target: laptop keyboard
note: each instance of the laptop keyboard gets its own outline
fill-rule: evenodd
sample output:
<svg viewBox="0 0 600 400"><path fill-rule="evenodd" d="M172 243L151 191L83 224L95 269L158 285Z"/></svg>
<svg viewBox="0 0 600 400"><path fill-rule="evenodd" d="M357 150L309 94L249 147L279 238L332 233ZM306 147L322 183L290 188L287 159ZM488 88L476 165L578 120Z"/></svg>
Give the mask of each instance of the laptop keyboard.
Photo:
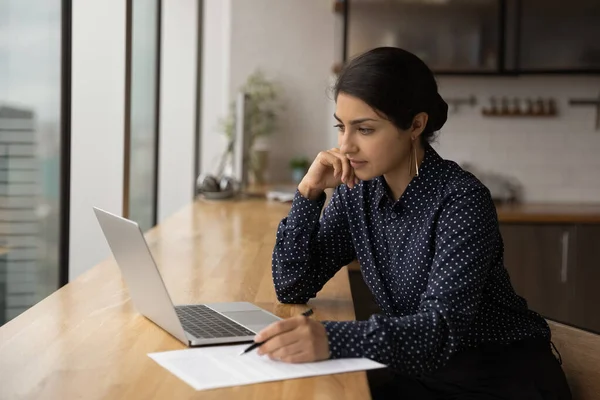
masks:
<svg viewBox="0 0 600 400"><path fill-rule="evenodd" d="M193 335L197 338L219 338L245 336L253 336L255 333L204 305L195 305L191 306L179 306L175 307L176 312L185 330Z"/></svg>

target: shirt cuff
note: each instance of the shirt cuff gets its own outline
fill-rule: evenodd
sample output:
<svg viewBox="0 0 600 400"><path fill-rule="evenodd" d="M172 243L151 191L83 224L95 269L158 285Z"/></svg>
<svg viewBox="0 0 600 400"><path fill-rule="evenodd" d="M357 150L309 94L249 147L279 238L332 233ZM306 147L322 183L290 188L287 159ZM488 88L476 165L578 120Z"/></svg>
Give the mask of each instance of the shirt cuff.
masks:
<svg viewBox="0 0 600 400"><path fill-rule="evenodd" d="M315 200L311 200L306 198L297 190L292 204L291 209L286 221L286 227L293 229L298 226L305 225L311 226L318 222L323 207L326 199L326 195L324 192Z"/></svg>
<svg viewBox="0 0 600 400"><path fill-rule="evenodd" d="M365 354L363 339L365 337L364 333L368 326L368 321L345 321L341 322L333 321L322 321L328 336L330 358L334 359L339 358L353 358L368 357L368 354Z"/></svg>

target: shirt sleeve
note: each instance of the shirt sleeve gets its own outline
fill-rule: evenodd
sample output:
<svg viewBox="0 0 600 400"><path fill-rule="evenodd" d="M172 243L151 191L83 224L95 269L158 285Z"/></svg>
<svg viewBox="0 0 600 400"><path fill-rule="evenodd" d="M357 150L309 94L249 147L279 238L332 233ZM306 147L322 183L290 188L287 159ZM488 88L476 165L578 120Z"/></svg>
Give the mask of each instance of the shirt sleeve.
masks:
<svg viewBox="0 0 600 400"><path fill-rule="evenodd" d="M427 288L423 294L416 314L396 317L373 315L368 321L324 322L329 339L331 358L354 357L366 357L382 363L408 375L417 375L435 370L445 364L458 349L464 334L478 312L484 287L494 259L501 256L500 239L496 212L488 190L484 188L455 196L441 211L436 229L435 252Z"/></svg>
<svg viewBox="0 0 600 400"><path fill-rule="evenodd" d="M324 193L317 201L308 200L297 191L288 216L280 222L277 233L275 246L272 257L272 273L276 294L279 301L283 303L305 303L316 295L327 281L343 266L351 262L355 257L354 247L348 227L347 214L338 187L335 191L319 222L319 218L326 198Z"/></svg>

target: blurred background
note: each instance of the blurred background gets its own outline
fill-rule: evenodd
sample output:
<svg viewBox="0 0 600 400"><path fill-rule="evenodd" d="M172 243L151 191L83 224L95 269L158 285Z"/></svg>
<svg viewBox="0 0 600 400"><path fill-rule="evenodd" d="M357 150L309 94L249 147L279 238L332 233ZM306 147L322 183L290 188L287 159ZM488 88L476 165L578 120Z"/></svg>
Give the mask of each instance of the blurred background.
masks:
<svg viewBox="0 0 600 400"><path fill-rule="evenodd" d="M600 292L595 288L600 279L600 4L597 0L419 0L130 0L124 1L0 0L0 324L6 322L110 255L91 211L92 204L138 221L146 231L196 198L201 177L231 174L234 170L235 107L239 92L247 93L243 127L250 138L246 170L250 185L279 185L296 183L318 152L338 144L332 115L336 107L329 89L344 63L357 54L377 46L400 46L420 56L436 74L441 94L450 105L448 120L434 145L438 152L476 174L490 189L497 206L505 247L505 263L517 292L545 317L600 333ZM350 273L359 319L374 310L356 267Z"/></svg>

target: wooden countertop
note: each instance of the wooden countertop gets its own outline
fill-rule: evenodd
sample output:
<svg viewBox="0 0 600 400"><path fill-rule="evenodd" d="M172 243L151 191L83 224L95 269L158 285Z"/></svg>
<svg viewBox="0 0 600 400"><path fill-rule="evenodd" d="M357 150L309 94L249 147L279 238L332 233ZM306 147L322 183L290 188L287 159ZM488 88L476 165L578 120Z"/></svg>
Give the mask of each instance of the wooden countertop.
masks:
<svg viewBox="0 0 600 400"><path fill-rule="evenodd" d="M148 357L148 353L185 348L181 343L143 317L135 310L116 264L110 259L92 269L0 328L0 398L61 399L88 398L99 399L282 399L364 399L370 396L365 372L358 372L197 392ZM174 303L249 301L282 317L299 314L306 306L280 305L275 298L270 267L277 223L289 212L289 205L261 200L238 200L218 202L199 201L187 207L147 234L148 242ZM355 318L347 273L344 267L310 303L317 319L350 320Z"/></svg>
<svg viewBox="0 0 600 400"><path fill-rule="evenodd" d="M502 223L559 223L596 224L600 224L600 204L562 204L558 203L554 204L550 203L545 204L541 203L537 204L533 203L522 203L524 204L502 205L497 205L498 220Z"/></svg>
<svg viewBox="0 0 600 400"><path fill-rule="evenodd" d="M585 203L581 204L573 203L534 203L496 204L499 222L504 223L559 223L570 224L574 223L579 224L600 224L600 198L598 203ZM279 185L268 185L251 188L249 192L256 196L263 196L270 189L274 186L290 190L295 190L294 184L284 183ZM326 189L328 202L333 192L332 189Z"/></svg>
<svg viewBox="0 0 600 400"><path fill-rule="evenodd" d="M574 203L527 203L505 204L497 204L496 206L498 217L500 223L539 223L590 224L600 224L600 200L597 204L591 203L578 204ZM270 187L266 186L251 189L253 195L260 196L264 195ZM294 190L294 186L290 184L283 184L278 186L290 190ZM326 189L328 202L333 192L332 189Z"/></svg>

